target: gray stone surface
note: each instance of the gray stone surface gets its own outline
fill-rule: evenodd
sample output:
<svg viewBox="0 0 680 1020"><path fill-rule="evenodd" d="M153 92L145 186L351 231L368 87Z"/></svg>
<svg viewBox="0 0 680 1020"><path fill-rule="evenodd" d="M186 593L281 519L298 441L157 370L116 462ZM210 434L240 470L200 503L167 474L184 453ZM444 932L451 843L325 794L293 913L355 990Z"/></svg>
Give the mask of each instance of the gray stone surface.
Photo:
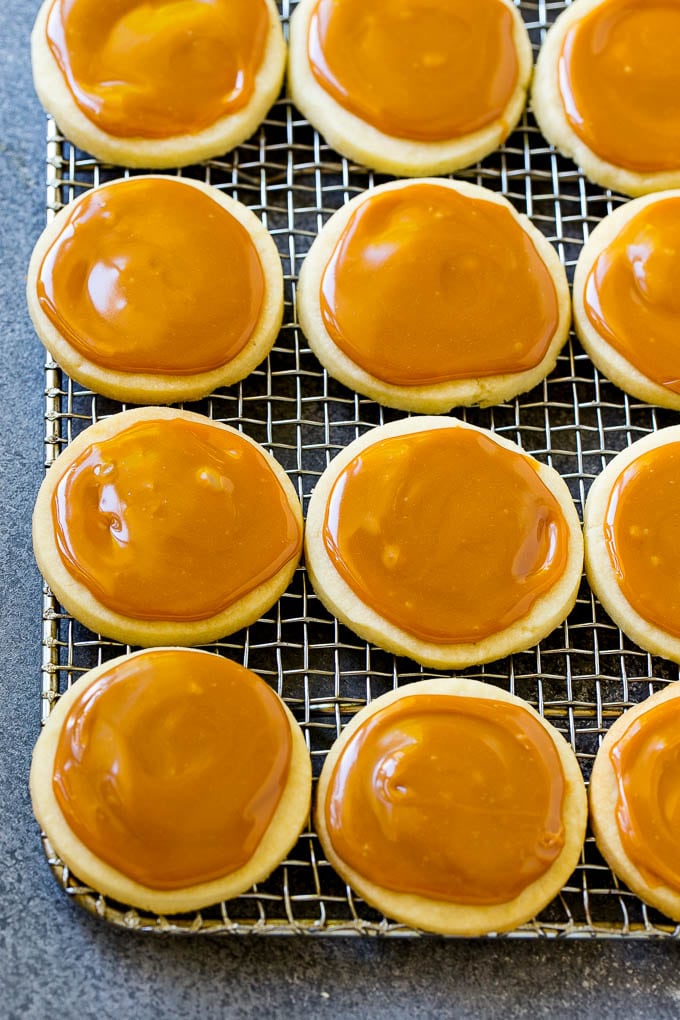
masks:
<svg viewBox="0 0 680 1020"><path fill-rule="evenodd" d="M0 6L0 337L2 356L0 518L2 661L0 693L0 1018L28 1020L55 1017L233 1017L266 1016L402 1017L654 1017L659 1019L680 1017L680 985L676 945L596 942L551 944L511 940L488 942L278 939L164 940L114 931L80 912L57 888L43 859L26 789L30 754L39 727L40 581L31 556L30 511L42 474L42 353L24 309L24 274L31 248L43 225L43 118L30 84L28 37L38 0L8 0Z"/></svg>

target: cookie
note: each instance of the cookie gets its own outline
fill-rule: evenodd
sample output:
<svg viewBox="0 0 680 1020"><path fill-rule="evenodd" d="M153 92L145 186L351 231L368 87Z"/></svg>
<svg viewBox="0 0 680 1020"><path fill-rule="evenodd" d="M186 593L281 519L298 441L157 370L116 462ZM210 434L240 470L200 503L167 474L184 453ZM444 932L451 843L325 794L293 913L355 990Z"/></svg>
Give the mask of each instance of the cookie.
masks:
<svg viewBox="0 0 680 1020"><path fill-rule="evenodd" d="M680 689L675 683L630 709L617 719L606 734L595 759L590 782L590 809L592 826L598 847L612 870L639 898L680 922L680 871L678 867L678 849L680 845L680 828L676 804L679 781L680 735L678 700Z"/></svg>
<svg viewBox="0 0 680 1020"><path fill-rule="evenodd" d="M251 624L274 604L291 581L300 558L302 541L302 512L295 489L282 468L257 443L235 429L187 411L155 407L127 411L102 420L83 431L53 462L40 488L33 517L34 552L42 574L65 609L92 630L130 645L197 644L212 641Z"/></svg>
<svg viewBox="0 0 680 1020"><path fill-rule="evenodd" d="M425 179L390 183L365 192L334 213L315 240L303 263L296 295L299 321L311 348L332 377L387 406L425 413L440 413L461 405L500 403L533 387L551 371L569 332L571 308L567 277L556 252L545 238L501 196L478 186L447 180Z"/></svg>
<svg viewBox="0 0 680 1020"><path fill-rule="evenodd" d="M638 399L680 411L680 344L678 340L680 313L676 282L680 265L680 191L667 191L658 194L635 199L620 207L599 223L584 246L576 266L573 291L574 322L581 343L597 367L620 388Z"/></svg>
<svg viewBox="0 0 680 1020"><path fill-rule="evenodd" d="M273 0L189 0L180 4L167 0L126 0L121 4L102 3L98 0L43 0L32 34L32 63L35 88L42 103L68 139L100 160L130 167L165 168L189 164L228 152L253 134L279 94L285 67L286 49L278 13Z"/></svg>
<svg viewBox="0 0 680 1020"><path fill-rule="evenodd" d="M583 844L587 814L585 787L576 757L564 738L523 700L501 689L474 680L441 678L410 683L371 702L352 719L330 750L319 780L315 813L317 830L328 860L346 882L370 904L390 918L430 932L469 936L509 930L532 918L557 895L577 865Z"/></svg>
<svg viewBox="0 0 680 1020"><path fill-rule="evenodd" d="M211 186L185 179L156 176L144 176L120 180L83 194L52 220L38 240L28 268L27 303L38 336L52 356L78 383L122 402L165 403L195 399L245 378L268 354L278 334L283 314L283 273L276 246L259 219L250 210Z"/></svg>
<svg viewBox="0 0 680 1020"><path fill-rule="evenodd" d="M351 159L383 172L401 176L439 175L472 164L497 148L517 124L524 108L532 66L531 46L521 16L510 0L478 0L473 6L462 0L408 0L397 5L390 0L375 0L368 6L360 0L301 0L290 21L289 90L294 103L334 149Z"/></svg>
<svg viewBox="0 0 680 1020"><path fill-rule="evenodd" d="M617 455L591 485L584 510L585 563L590 585L607 612L621 630L646 651L680 662L680 554L677 523L680 518L680 495L677 483L680 470L680 426L672 426L648 435Z"/></svg>
<svg viewBox="0 0 680 1020"><path fill-rule="evenodd" d="M306 565L316 593L330 612L365 640L427 666L458 669L500 658L535 644L562 622L573 606L581 578L583 551L578 515L566 485L556 472L498 435L451 418L423 416L374 428L337 455L320 478L309 503L305 539Z"/></svg>
<svg viewBox="0 0 680 1020"><path fill-rule="evenodd" d="M163 914L194 910L236 896L268 876L289 852L307 821L311 794L311 763L302 732L280 697L254 673L218 655L196 650L163 647L118 657L86 673L57 702L35 746L29 783L34 812L53 849L81 882L122 903Z"/></svg>
<svg viewBox="0 0 680 1020"><path fill-rule="evenodd" d="M680 186L680 6L660 0L577 0L563 11L549 30L538 55L532 87L531 104L542 133L561 152L575 161L592 182L634 196Z"/></svg>

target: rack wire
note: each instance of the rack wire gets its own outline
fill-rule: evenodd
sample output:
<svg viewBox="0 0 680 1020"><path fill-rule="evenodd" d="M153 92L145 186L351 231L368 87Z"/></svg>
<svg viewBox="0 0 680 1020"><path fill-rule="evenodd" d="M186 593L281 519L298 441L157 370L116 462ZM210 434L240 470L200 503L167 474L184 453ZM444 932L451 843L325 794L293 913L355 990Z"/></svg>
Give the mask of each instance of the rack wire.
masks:
<svg viewBox="0 0 680 1020"><path fill-rule="evenodd" d="M246 204L260 217L276 241L283 262L286 294L284 324L269 358L243 382L186 406L240 429L264 445L287 470L305 507L317 478L336 453L367 429L402 416L362 397L329 378L307 346L297 324L295 287L301 263L320 227L341 204L387 178L350 163L330 149L284 96L277 102L255 136L226 157L176 172L208 182ZM401 684L439 674L365 644L330 616L317 599L302 566L282 599L260 622L208 648L253 668L277 690L302 725L317 777L325 754L347 720L368 701ZM464 673L507 689L529 701L564 734L573 747L587 779L602 735L623 710L679 677L677 667L630 644L601 608L583 581L574 610L562 626L533 649ZM63 890L84 908L118 926L145 932L185 934L278 934L414 936L419 933L383 918L352 893L330 867L310 826L289 857L267 881L237 899L191 915L159 917L115 903L79 883L42 837L49 864ZM561 473L580 509L592 480L617 452L644 435L677 420L673 413L634 401L600 376L572 335L549 378L524 396L492 408L460 410L457 416L507 437ZM554 243L571 279L580 248L594 226L624 199L588 183L576 167L549 147L527 111L502 149L457 176L502 193ZM585 937L678 938L680 929L621 886L604 863L588 833L580 864L561 894L536 919L504 937ZM43 599L43 718L47 717L59 694L86 670L130 649L91 633L67 615L45 587ZM47 467L82 428L125 407L81 388L47 360L45 400L45 461ZM47 219L84 191L124 174L76 150L47 118ZM546 29L567 3L517 2L536 50ZM281 0L284 29L296 0Z"/></svg>

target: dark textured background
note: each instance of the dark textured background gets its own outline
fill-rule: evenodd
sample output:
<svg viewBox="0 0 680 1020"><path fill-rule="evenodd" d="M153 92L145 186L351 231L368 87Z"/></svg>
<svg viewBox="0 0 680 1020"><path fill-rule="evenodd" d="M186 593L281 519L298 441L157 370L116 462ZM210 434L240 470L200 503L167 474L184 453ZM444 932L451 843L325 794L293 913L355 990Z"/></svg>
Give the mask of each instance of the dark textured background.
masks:
<svg viewBox="0 0 680 1020"><path fill-rule="evenodd" d="M41 588L30 545L30 513L42 472L43 353L25 312L24 281L30 250L44 223L44 120L31 86L28 37L38 0L6 0L0 7L0 330L2 358L0 525L3 665L0 686L0 1018L138 1017L289 1016L305 1011L308 1016L377 1017L644 1017L680 1017L680 981L676 943L607 942L551 943L521 940L482 941L261 938L210 940L161 940L108 929L69 903L52 878L43 857L26 790L30 755L39 727Z"/></svg>

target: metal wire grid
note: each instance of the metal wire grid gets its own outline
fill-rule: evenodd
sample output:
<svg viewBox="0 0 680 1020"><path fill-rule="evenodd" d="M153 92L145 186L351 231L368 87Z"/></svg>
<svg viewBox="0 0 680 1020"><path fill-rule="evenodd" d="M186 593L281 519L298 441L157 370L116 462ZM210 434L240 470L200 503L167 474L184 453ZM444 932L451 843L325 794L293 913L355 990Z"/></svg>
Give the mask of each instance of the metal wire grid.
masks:
<svg viewBox="0 0 680 1020"><path fill-rule="evenodd" d="M331 380L308 349L296 323L295 284L303 257L324 221L348 199L387 178L351 164L331 151L285 97L280 99L255 137L224 158L177 172L212 184L253 208L271 232L282 256L286 291L284 325L270 357L246 380L189 406L239 428L263 444L287 469L305 506L315 482L332 457L358 435L401 414L383 408ZM365 644L331 617L318 601L301 566L291 586L271 612L247 630L209 647L257 671L280 693L304 729L316 776L328 749L348 719L369 700L401 684L436 674ZM678 677L678 668L633 646L607 618L584 581L570 618L536 648L464 673L503 687L528 700L566 736L575 750L587 780L602 733L623 710ZM158 917L115 903L82 886L43 840L49 863L64 891L89 911L123 927L150 932L208 934L238 933L414 936L415 931L385 919L352 894L326 862L312 827L307 829L290 856L267 881L237 899L189 916ZM580 508L592 480L614 454L638 438L676 420L673 413L635 402L600 376L572 337L549 378L525 396L493 408L459 411L459 416L515 441L561 473ZM556 247L571 277L578 252L593 226L624 199L590 185L574 166L548 147L528 112L502 149L458 176L501 192L530 217ZM680 929L618 884L588 835L580 864L559 897L533 921L509 937L679 937ZM92 634L67 615L45 588L43 614L43 715L45 719L60 692L84 671L130 649ZM86 426L125 407L81 389L50 361L46 362L45 465ZM48 117L47 162L47 218L85 190L122 174L74 149ZM535 48L565 3L518 2ZM282 0L284 28L295 0Z"/></svg>

